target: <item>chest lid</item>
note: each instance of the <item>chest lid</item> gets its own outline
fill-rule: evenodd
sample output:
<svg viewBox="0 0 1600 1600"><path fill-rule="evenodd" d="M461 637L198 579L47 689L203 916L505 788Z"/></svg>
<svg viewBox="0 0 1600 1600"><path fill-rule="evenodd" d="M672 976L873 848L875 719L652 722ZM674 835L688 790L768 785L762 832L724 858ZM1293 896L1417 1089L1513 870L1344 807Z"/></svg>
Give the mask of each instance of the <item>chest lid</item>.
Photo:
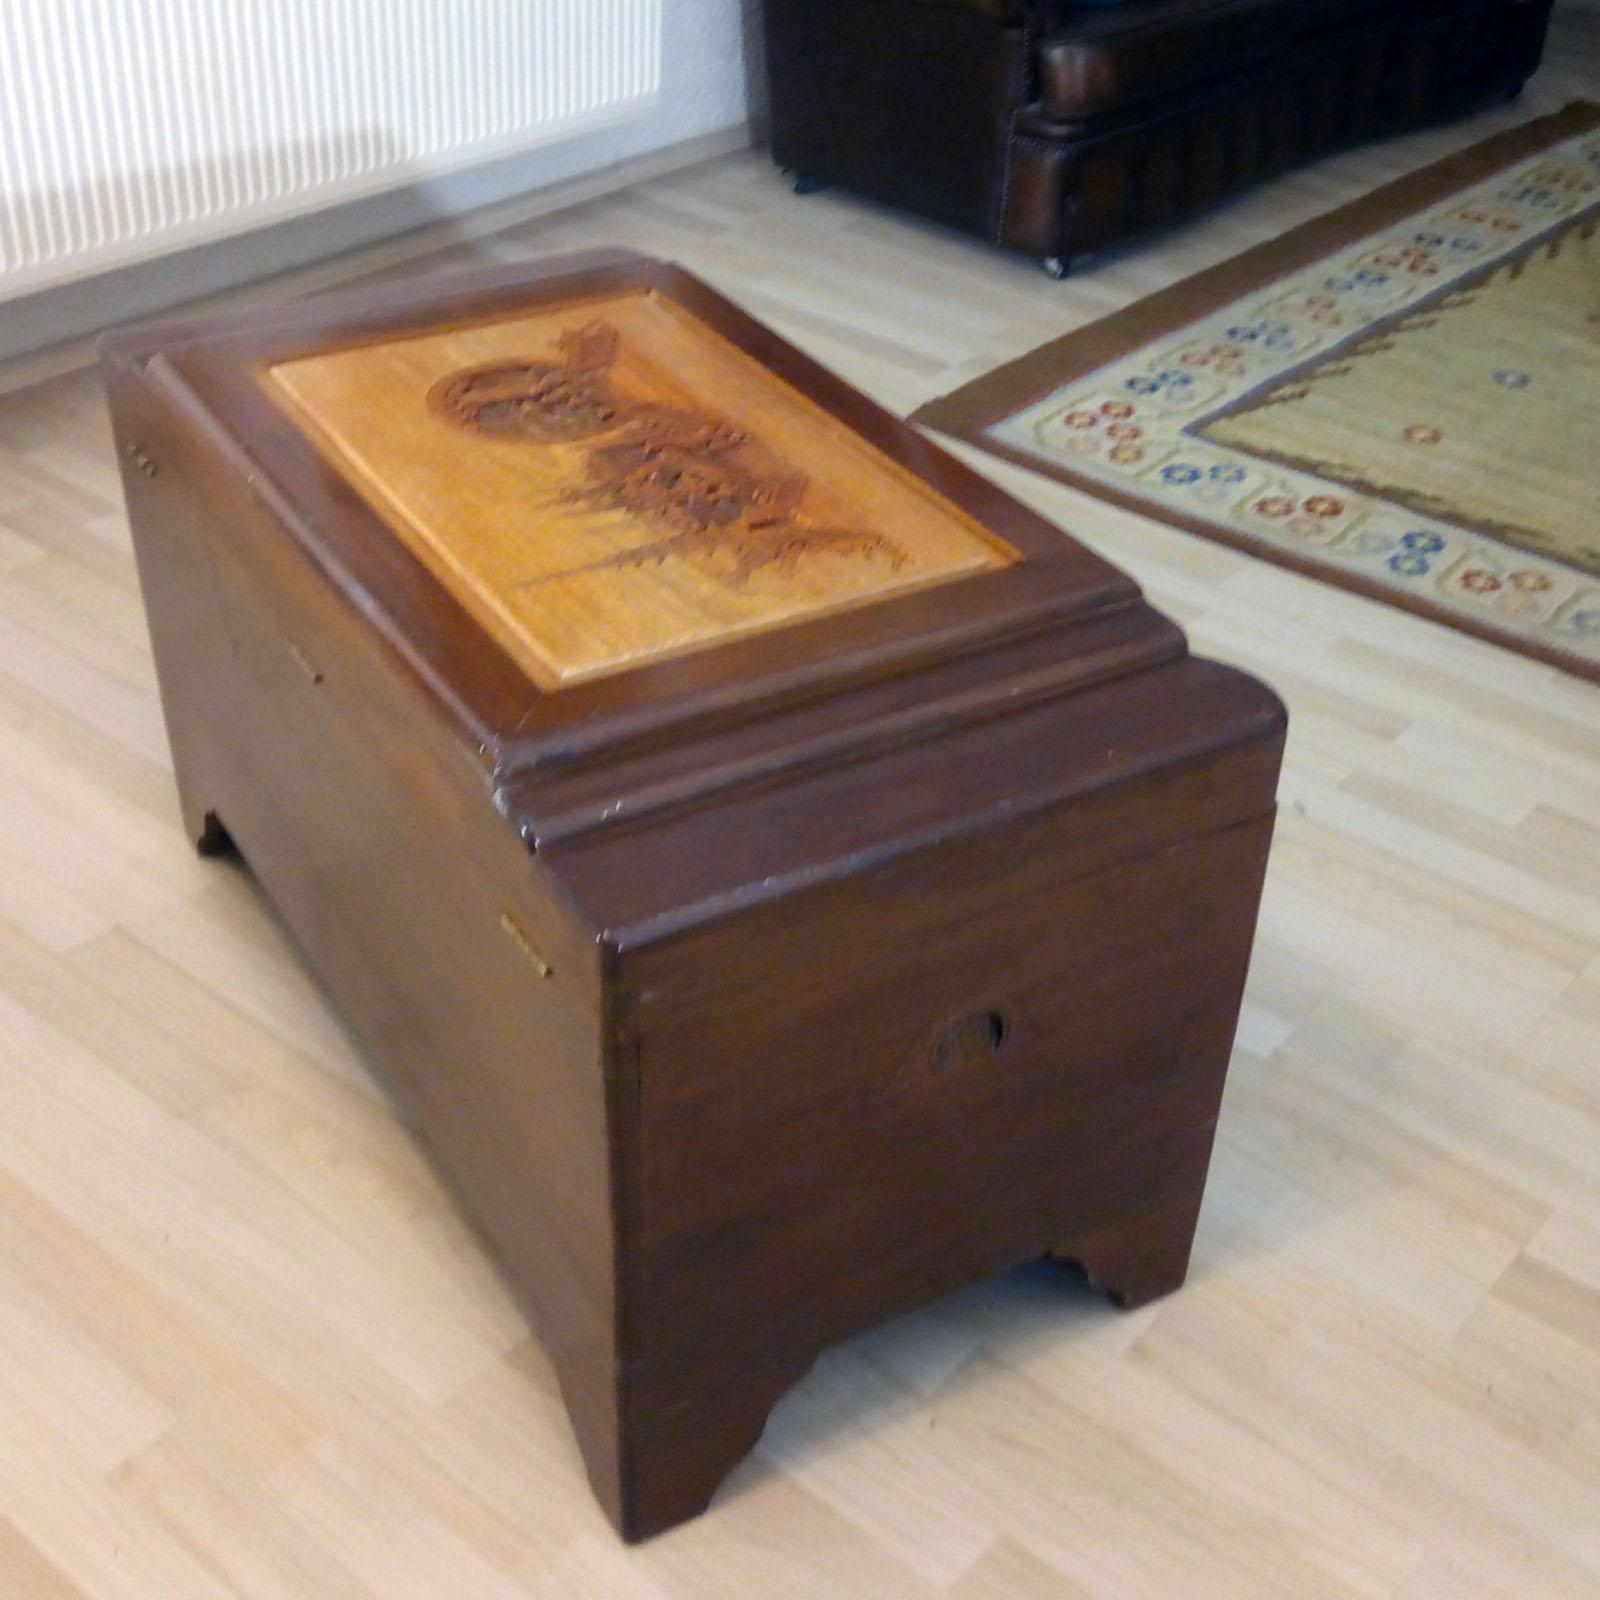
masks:
<svg viewBox="0 0 1600 1600"><path fill-rule="evenodd" d="M256 493L459 717L502 776L548 779L552 806L577 783L586 803L672 769L677 793L694 788L687 747L710 740L724 769L754 756L765 773L827 750L913 736L919 719L976 716L1015 693L1017 672L1033 683L1095 676L1109 647L1118 672L1182 652L1177 632L1142 605L1130 580L906 427L682 270L647 258L614 252L334 296L168 332L143 355L148 378L228 455ZM536 812L539 781L518 788Z"/></svg>
<svg viewBox="0 0 1600 1600"><path fill-rule="evenodd" d="M636 286L571 298L506 317L292 358L266 367L264 383L389 526L541 689L550 690L1014 561L1013 548L660 290Z"/></svg>

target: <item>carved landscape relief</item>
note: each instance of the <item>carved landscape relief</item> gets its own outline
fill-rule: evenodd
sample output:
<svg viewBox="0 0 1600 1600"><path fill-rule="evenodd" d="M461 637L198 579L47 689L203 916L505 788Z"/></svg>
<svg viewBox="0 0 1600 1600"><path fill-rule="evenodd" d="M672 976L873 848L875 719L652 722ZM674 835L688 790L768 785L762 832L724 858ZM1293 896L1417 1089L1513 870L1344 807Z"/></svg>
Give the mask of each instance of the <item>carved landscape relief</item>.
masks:
<svg viewBox="0 0 1600 1600"><path fill-rule="evenodd" d="M397 332L394 336L292 356L263 370L261 381L321 454L468 613L542 688L554 688L1009 565L1017 554L967 513L740 346L664 295L632 289L517 309L493 319Z"/></svg>
<svg viewBox="0 0 1600 1600"><path fill-rule="evenodd" d="M621 338L612 325L600 320L558 336L559 359L500 362L457 370L434 385L427 399L433 411L465 430L496 439L522 439L533 445L583 444L587 483L561 495L567 506L629 513L662 529L658 538L593 561L587 570L620 569L701 557L718 581L737 589L765 568L792 574L804 561L821 554L879 562L893 572L906 565L905 549L883 534L815 522L803 512L808 477L765 450L734 423L709 409L674 406L627 396L614 379Z"/></svg>

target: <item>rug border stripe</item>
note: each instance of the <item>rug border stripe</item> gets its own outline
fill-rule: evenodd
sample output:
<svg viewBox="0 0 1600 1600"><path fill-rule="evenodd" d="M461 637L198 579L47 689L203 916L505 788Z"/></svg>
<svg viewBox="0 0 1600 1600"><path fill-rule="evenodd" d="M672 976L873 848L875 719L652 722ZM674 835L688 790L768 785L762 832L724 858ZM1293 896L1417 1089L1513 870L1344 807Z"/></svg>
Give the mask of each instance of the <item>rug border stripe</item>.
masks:
<svg viewBox="0 0 1600 1600"><path fill-rule="evenodd" d="M1002 443L985 430L1086 374L1294 273L1551 146L1600 127L1600 103L1575 99L1562 109L1495 134L1103 318L1069 332L914 410L908 419L1121 508L1427 618L1598 683L1600 664L1398 589L1258 539L1244 531L1172 509Z"/></svg>

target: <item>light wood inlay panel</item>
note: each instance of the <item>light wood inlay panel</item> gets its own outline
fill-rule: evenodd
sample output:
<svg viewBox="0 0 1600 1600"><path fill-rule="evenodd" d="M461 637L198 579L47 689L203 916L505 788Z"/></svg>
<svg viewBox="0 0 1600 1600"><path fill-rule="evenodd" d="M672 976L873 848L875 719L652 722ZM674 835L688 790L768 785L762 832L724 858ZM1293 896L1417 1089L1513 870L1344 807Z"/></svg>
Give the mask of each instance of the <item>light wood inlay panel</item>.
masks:
<svg viewBox="0 0 1600 1600"><path fill-rule="evenodd" d="M269 368L267 381L365 498L539 684L557 686L959 575L1005 565L1014 555L973 521L668 299L652 291L581 300L536 314L298 358Z"/></svg>

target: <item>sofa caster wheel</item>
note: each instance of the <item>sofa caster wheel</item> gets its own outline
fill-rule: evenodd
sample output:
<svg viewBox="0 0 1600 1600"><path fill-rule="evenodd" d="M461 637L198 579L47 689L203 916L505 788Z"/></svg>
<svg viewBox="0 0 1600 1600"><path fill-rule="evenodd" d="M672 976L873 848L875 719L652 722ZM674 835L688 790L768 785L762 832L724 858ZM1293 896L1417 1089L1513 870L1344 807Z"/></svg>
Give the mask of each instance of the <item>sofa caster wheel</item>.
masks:
<svg viewBox="0 0 1600 1600"><path fill-rule="evenodd" d="M792 180L793 192L798 196L808 196L822 191L831 186L827 181L807 173L795 172Z"/></svg>
<svg viewBox="0 0 1600 1600"><path fill-rule="evenodd" d="M1064 258L1057 256L1045 257L1042 263L1042 268L1046 276L1054 280L1061 280L1067 278L1069 271L1068 262Z"/></svg>

